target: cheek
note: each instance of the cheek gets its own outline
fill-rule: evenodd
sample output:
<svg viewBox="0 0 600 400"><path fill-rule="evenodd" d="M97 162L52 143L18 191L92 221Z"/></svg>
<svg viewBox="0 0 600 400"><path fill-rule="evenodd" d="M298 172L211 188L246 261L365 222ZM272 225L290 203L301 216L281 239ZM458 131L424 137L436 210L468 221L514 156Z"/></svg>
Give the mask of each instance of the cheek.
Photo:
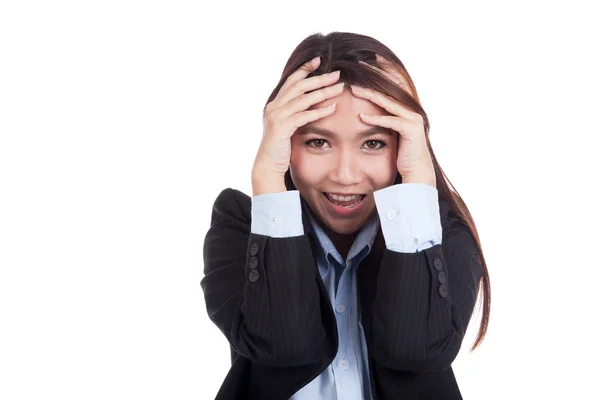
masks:
<svg viewBox="0 0 600 400"><path fill-rule="evenodd" d="M305 156L303 153L301 148L297 145L292 144L291 150L290 163L291 168L299 172L303 169L303 167L306 163Z"/></svg>
<svg viewBox="0 0 600 400"><path fill-rule="evenodd" d="M366 174L376 177L376 180L387 180L391 176L396 174L396 161L392 154L386 154L378 157L374 157L368 160L364 165L363 169Z"/></svg>
<svg viewBox="0 0 600 400"><path fill-rule="evenodd" d="M292 149L290 161L291 174L297 187L304 187L311 186L318 180L318 176L320 169L314 158L300 147L292 145Z"/></svg>
<svg viewBox="0 0 600 400"><path fill-rule="evenodd" d="M291 167L297 176L301 179L306 182L314 182L320 180L319 176L323 173L324 169L320 165L320 164L309 157L307 157L304 155L300 155L290 162Z"/></svg>

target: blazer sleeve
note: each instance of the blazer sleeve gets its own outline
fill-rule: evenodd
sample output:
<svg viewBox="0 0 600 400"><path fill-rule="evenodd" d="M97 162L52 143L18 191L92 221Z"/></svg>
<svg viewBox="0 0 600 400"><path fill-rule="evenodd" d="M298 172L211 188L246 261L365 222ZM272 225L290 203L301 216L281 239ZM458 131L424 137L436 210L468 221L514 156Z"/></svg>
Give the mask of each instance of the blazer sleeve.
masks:
<svg viewBox="0 0 600 400"><path fill-rule="evenodd" d="M398 252L385 248L383 254L377 279L377 287L372 307L373 359L380 365L391 369L414 372L446 369L452 364L460 349L477 298L479 283L484 270L479 260L476 243L467 226L457 218L448 216L444 227L441 242L416 252Z"/></svg>
<svg viewBox="0 0 600 400"><path fill-rule="evenodd" d="M249 212L244 215L242 201L234 189L228 188L221 192L214 203L210 227L203 242L204 276L201 283L209 317L223 333L235 351L255 363L275 367L287 367L304 365L319 362L326 335L321 319L318 285L316 276L317 270L308 235L279 238L258 234L251 232Z"/></svg>

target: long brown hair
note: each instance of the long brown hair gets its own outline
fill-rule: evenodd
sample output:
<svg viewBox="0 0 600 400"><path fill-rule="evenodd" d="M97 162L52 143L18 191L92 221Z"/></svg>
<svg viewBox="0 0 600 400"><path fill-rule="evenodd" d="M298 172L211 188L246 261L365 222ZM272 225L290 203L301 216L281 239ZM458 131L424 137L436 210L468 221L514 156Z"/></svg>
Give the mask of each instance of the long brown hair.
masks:
<svg viewBox="0 0 600 400"><path fill-rule="evenodd" d="M318 33L308 36L294 49L285 66L279 82L269 97L263 110L263 118L267 104L273 100L289 76L304 64L315 57L320 56L321 62L318 69L312 72L308 77L324 74L340 69L340 82L371 88L391 97L410 110L421 115L423 119L427 145L433 162L439 198L446 200L461 221L468 227L476 241L478 254L484 272L479 286L483 291L483 313L477 338L470 351L478 347L484 338L487 331L490 311L491 295L489 276L478 233L471 215L466 205L438 163L429 140L429 123L427 115L420 103L415 85L400 59L387 47L375 39L364 35L345 32L332 32L326 35ZM393 63L411 91L409 91L393 82L383 75L357 62L360 60L380 68L376 60L376 53ZM285 176L286 190L296 190L288 170ZM397 174L395 183L402 183L401 174Z"/></svg>

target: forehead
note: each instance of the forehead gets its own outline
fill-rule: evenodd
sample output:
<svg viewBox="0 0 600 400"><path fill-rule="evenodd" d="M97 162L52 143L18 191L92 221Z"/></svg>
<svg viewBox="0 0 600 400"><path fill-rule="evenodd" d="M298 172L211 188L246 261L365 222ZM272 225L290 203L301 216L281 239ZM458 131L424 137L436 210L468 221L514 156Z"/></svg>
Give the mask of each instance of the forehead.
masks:
<svg viewBox="0 0 600 400"><path fill-rule="evenodd" d="M336 103L336 110L333 115L341 111L343 113L356 113L356 117L358 117L358 113L362 112L364 113L382 115L388 114L387 111L368 99L361 98L354 96L349 86L346 86L341 94L312 105L309 109L315 109L329 106L331 104Z"/></svg>
<svg viewBox="0 0 600 400"><path fill-rule="evenodd" d="M339 95L325 100L308 108L311 110L326 107L331 104L336 103L336 108L334 112L326 117L315 120L299 128L299 132L308 132L313 128L329 131L335 133L345 133L353 135L374 128L374 125L367 124L360 119L359 113L375 115L391 115L387 111L377 105L370 100L361 98L354 96L349 88L345 88L343 92ZM390 129L378 129L384 133Z"/></svg>

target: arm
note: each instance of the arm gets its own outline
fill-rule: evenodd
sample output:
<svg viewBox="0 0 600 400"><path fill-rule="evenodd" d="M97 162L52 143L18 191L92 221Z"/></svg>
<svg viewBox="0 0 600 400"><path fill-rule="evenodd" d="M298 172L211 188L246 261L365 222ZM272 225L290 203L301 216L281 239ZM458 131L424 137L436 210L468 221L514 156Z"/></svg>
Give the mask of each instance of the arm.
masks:
<svg viewBox="0 0 600 400"><path fill-rule="evenodd" d="M439 370L449 367L459 352L466 329L472 314L483 269L478 260L476 242L465 225L456 218L449 218L443 232L443 243L438 232L441 230L439 209L437 193L436 189L428 185L418 183L394 185L385 189L396 201L391 203L381 190L376 193L376 202L386 243L377 281L377 290L372 307L373 325L373 358L382 366L396 370L413 371ZM396 208L398 221L388 218L388 212ZM413 252L402 252L394 250L404 247Z"/></svg>
<svg viewBox="0 0 600 400"><path fill-rule="evenodd" d="M316 267L308 237L292 224L280 231L286 235L295 232L301 235L286 237L273 237L250 231L268 225L257 216L268 217L268 197L285 199L289 205L278 211L289 210L291 215L285 215L281 225L294 221L301 213L299 193L281 193L254 197L252 216L257 220L251 223L248 217L243 215L243 200L231 189L224 189L215 201L210 228L204 242L204 277L201 282L210 319L218 326L236 352L256 363L276 367L285 367L309 364L319 361L325 334L321 321L319 297L316 275ZM298 204L297 210L291 203Z"/></svg>

